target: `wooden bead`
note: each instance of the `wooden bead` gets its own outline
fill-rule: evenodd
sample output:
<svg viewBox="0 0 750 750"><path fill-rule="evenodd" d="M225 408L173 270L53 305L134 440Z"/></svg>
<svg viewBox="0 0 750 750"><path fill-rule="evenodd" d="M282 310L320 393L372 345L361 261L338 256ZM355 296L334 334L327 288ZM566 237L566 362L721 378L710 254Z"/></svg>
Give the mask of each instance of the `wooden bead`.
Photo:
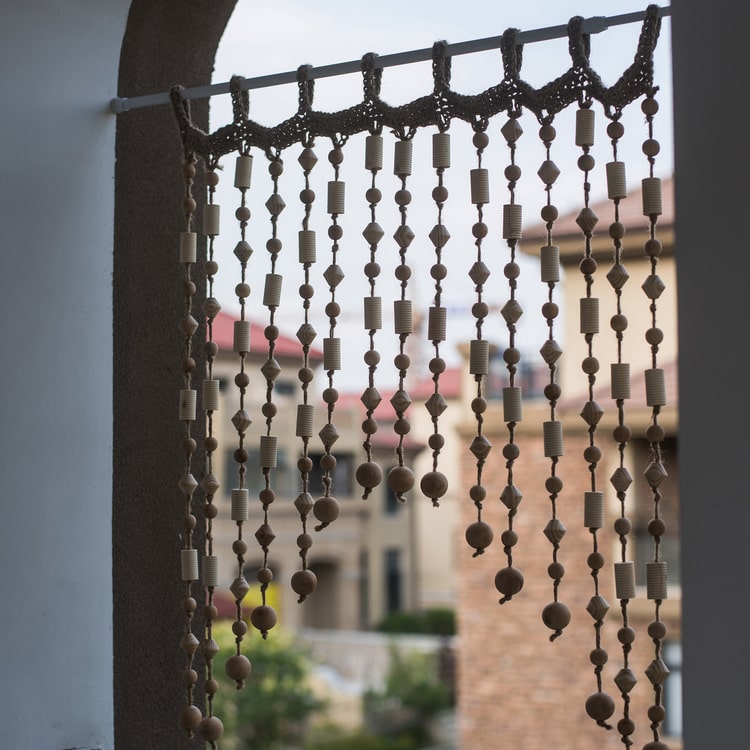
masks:
<svg viewBox="0 0 750 750"><path fill-rule="evenodd" d="M477 521L470 524L465 531L465 538L469 546L477 550L482 551L492 543L494 535L491 527L483 521Z"/></svg>
<svg viewBox="0 0 750 750"><path fill-rule="evenodd" d="M496 589L506 598L509 599L520 592L523 587L524 580L521 571L513 567L507 567L500 570L496 575L494 581Z"/></svg>
<svg viewBox="0 0 750 750"><path fill-rule="evenodd" d="M253 626L264 634L275 626L277 622L277 616L275 611L270 605L258 605L251 611L250 619Z"/></svg>
<svg viewBox="0 0 750 750"><path fill-rule="evenodd" d="M397 466L392 468L388 474L388 484L391 489L398 494L401 494L410 491L413 487L415 479L412 470L405 466Z"/></svg>
<svg viewBox="0 0 750 750"><path fill-rule="evenodd" d="M307 596L313 593L317 586L317 578L312 570L307 569L297 571L292 575L291 582L291 586L293 591L300 596Z"/></svg>
<svg viewBox="0 0 750 750"><path fill-rule="evenodd" d="M613 715L615 708L615 702L609 694L602 692L595 692L588 697L585 704L586 711L590 718L598 722L602 722L607 720Z"/></svg>
<svg viewBox="0 0 750 750"><path fill-rule="evenodd" d="M438 471L432 471L424 475L421 480L420 485L421 490L426 497L435 499L444 496L448 488L448 481L445 475Z"/></svg>
<svg viewBox="0 0 750 750"><path fill-rule="evenodd" d="M607 664L609 658L607 653L605 649L601 648L594 648L590 653L589 658L591 663L595 666L603 666Z"/></svg>
<svg viewBox="0 0 750 750"><path fill-rule="evenodd" d="M340 511L338 500L330 496L324 496L316 500L313 506L313 513L318 520L324 524L330 524L337 519Z"/></svg>
<svg viewBox="0 0 750 750"><path fill-rule="evenodd" d="M193 704L182 708L179 713L178 718L180 727L188 731L196 730L202 719L202 714L199 708Z"/></svg>
<svg viewBox="0 0 750 750"><path fill-rule="evenodd" d="M215 716L207 716L202 719L197 728L198 733L203 740L207 742L214 742L220 738L223 733L224 728L220 719Z"/></svg>
<svg viewBox="0 0 750 750"><path fill-rule="evenodd" d="M251 672L251 664L247 657L241 654L234 654L226 661L225 669L227 676L238 683L242 683L248 677Z"/></svg>

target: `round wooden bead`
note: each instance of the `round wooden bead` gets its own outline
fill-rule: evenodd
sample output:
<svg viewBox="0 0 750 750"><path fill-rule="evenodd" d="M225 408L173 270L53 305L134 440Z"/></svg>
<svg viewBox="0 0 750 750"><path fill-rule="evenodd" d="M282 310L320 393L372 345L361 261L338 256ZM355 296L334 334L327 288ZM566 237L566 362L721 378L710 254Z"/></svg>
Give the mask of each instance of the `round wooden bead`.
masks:
<svg viewBox="0 0 750 750"><path fill-rule="evenodd" d="M589 658L591 663L596 666L603 666L607 664L609 658L607 653L605 649L601 648L594 648L590 653Z"/></svg>
<svg viewBox="0 0 750 750"><path fill-rule="evenodd" d="M399 494L406 492L412 489L415 479L412 470L405 466L396 466L389 471L388 476L388 485L393 491Z"/></svg>
<svg viewBox="0 0 750 750"><path fill-rule="evenodd" d="M618 630L617 636L620 643L624 645L628 645L633 643L635 641L636 635L635 631L630 627L623 627Z"/></svg>
<svg viewBox="0 0 750 750"><path fill-rule="evenodd" d="M563 602L551 602L544 607L542 614L542 620L546 627L552 630L559 631L564 629L570 623L571 615L569 608Z"/></svg>
<svg viewBox="0 0 750 750"><path fill-rule="evenodd" d="M251 672L251 664L248 658L241 654L236 654L229 657L225 666L225 670L228 677L236 682L241 683L248 677Z"/></svg>
<svg viewBox="0 0 750 750"><path fill-rule="evenodd" d="M307 569L297 571L292 575L291 582L291 586L293 591L300 596L306 596L312 594L315 590L317 586L317 578L312 570Z"/></svg>
<svg viewBox="0 0 750 750"><path fill-rule="evenodd" d="M220 738L223 733L223 724L219 718L215 716L207 716L201 720L197 728L199 734L202 739L207 742L214 742Z"/></svg>
<svg viewBox="0 0 750 750"><path fill-rule="evenodd" d="M445 475L438 471L432 471L423 476L420 483L420 488L424 495L430 498L440 498L447 492L448 486L448 481Z"/></svg>
<svg viewBox="0 0 750 750"><path fill-rule="evenodd" d="M265 633L276 625L277 617L275 610L270 605L257 605L252 611L250 617L251 622L254 627L263 633Z"/></svg>
<svg viewBox="0 0 750 750"><path fill-rule="evenodd" d="M191 731L197 728L202 719L202 714L199 708L194 705L188 705L181 709L178 716L180 728Z"/></svg>
<svg viewBox="0 0 750 750"><path fill-rule="evenodd" d="M382 481L383 475L381 466L375 462L364 462L357 467L356 474L356 479L359 485L365 488L371 489L379 485Z"/></svg>
<svg viewBox="0 0 750 750"><path fill-rule="evenodd" d="M565 569L562 563L558 562L553 562L548 565L547 572L549 577L554 580L559 580L563 578L565 573Z"/></svg>
<svg viewBox="0 0 750 750"><path fill-rule="evenodd" d="M598 722L607 720L613 715L615 708L615 702L609 694L602 692L595 692L588 696L585 705L586 711L590 718Z"/></svg>
<svg viewBox="0 0 750 750"><path fill-rule="evenodd" d="M316 500L313 506L313 513L320 522L326 524L330 524L338 518L340 510L338 501L333 497L327 495Z"/></svg>
<svg viewBox="0 0 750 750"><path fill-rule="evenodd" d="M480 551L482 551L492 543L494 535L491 527L483 521L477 521L470 524L465 531L465 538L469 546Z"/></svg>
<svg viewBox="0 0 750 750"><path fill-rule="evenodd" d="M509 598L520 592L523 587L524 579L521 571L513 567L507 567L502 569L496 574L494 582L497 590L505 597Z"/></svg>

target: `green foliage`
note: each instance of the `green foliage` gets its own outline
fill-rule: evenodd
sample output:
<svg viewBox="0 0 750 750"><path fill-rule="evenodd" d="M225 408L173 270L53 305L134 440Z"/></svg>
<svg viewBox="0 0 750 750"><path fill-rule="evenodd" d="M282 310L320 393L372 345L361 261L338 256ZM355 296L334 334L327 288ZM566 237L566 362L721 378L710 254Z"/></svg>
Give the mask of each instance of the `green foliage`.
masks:
<svg viewBox="0 0 750 750"><path fill-rule="evenodd" d="M417 612L408 612L402 611L389 614L375 627L379 631L385 633L405 633L450 636L456 634L456 622L454 610L446 608L432 608Z"/></svg>
<svg viewBox="0 0 750 750"><path fill-rule="evenodd" d="M309 682L309 678L312 662L307 652L288 635L279 631L271 631L267 640L248 634L243 643L243 652L251 660L252 670L242 690L236 690L233 683L227 684L224 676L222 688L214 699L214 711L223 721L225 729L222 747L228 750L274 750L291 745L300 746L310 718L325 707L325 702L316 696ZM214 670L218 680L224 675L224 665L235 649L230 623L219 623L214 628L214 637L222 649L214 660Z"/></svg>

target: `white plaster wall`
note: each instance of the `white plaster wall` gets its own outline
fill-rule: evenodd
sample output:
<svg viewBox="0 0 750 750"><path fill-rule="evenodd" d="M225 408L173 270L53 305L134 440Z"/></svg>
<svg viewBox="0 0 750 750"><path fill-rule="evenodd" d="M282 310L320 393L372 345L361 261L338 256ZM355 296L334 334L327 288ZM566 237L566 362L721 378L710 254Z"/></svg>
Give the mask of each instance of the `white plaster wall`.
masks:
<svg viewBox="0 0 750 750"><path fill-rule="evenodd" d="M2 369L0 396L0 566L4 578L0 593L0 747L57 750L73 747L113 748L111 563L112 329L111 291L115 117L108 111L108 100L115 95L120 48L129 6L128 0L29 0L4 8L0 25L0 150L3 159L0 192L2 267L0 278L0 346Z"/></svg>

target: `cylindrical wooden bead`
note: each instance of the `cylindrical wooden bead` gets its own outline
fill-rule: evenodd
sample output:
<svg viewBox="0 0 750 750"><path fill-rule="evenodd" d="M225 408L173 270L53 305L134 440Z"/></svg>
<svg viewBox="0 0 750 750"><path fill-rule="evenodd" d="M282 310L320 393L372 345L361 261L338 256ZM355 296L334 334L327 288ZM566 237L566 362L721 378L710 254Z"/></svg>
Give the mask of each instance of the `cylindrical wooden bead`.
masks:
<svg viewBox="0 0 750 750"><path fill-rule="evenodd" d="M575 144L580 147L589 147L594 145L595 123L595 114L593 109L589 108L583 108L576 111Z"/></svg>
<svg viewBox="0 0 750 750"><path fill-rule="evenodd" d="M337 337L329 337L323 339L323 349L324 353L323 362L324 369L328 371L341 369L341 340Z"/></svg>
<svg viewBox="0 0 750 750"><path fill-rule="evenodd" d="M594 334L599 333L599 299L594 297L589 297L585 298L581 298L579 307L580 315L580 333L585 334Z"/></svg>
<svg viewBox="0 0 750 750"><path fill-rule="evenodd" d="M404 334L411 334L413 331L412 300L394 300L394 332L399 335Z"/></svg>
<svg viewBox="0 0 750 750"><path fill-rule="evenodd" d="M503 239L520 239L522 235L522 206L519 204L505 204L503 208Z"/></svg>
<svg viewBox="0 0 750 750"><path fill-rule="evenodd" d="M412 172L412 160L413 144L411 140L400 140L395 142L394 157L394 174L398 176L409 176Z"/></svg>
<svg viewBox="0 0 750 750"><path fill-rule="evenodd" d="M446 168L450 167L450 134L446 132L434 133L432 139L432 165L434 169Z"/></svg>
<svg viewBox="0 0 750 750"><path fill-rule="evenodd" d="M344 213L345 209L345 182L338 180L328 182L327 203L327 213L334 215L339 215Z"/></svg>
<svg viewBox="0 0 750 750"><path fill-rule="evenodd" d="M203 234L207 236L217 236L220 232L220 204L210 203L204 206L203 221Z"/></svg>
<svg viewBox="0 0 750 750"><path fill-rule="evenodd" d="M503 387L503 406L504 416L503 418L506 423L522 421L522 390L519 386Z"/></svg>
<svg viewBox="0 0 750 750"><path fill-rule="evenodd" d="M263 304L267 307L276 307L280 306L283 278L281 274L270 273L266 274L263 299Z"/></svg>
<svg viewBox="0 0 750 750"><path fill-rule="evenodd" d="M316 234L314 230L300 230L298 234L298 261L303 264L316 262Z"/></svg>
<svg viewBox="0 0 750 750"><path fill-rule="evenodd" d="M616 597L621 600L627 599L628 600L636 598L635 574L633 561L619 561L614 563Z"/></svg>
<svg viewBox="0 0 750 750"><path fill-rule="evenodd" d="M541 248L540 266L541 274L541 281L545 283L556 282L560 282L560 251L558 246L548 245Z"/></svg>
<svg viewBox="0 0 750 750"><path fill-rule="evenodd" d="M630 363L612 363L610 368L611 370L611 398L615 400L627 399L631 398Z"/></svg>
<svg viewBox="0 0 750 750"><path fill-rule="evenodd" d="M250 350L250 337L251 325L249 321L234 321L233 350L236 353L248 353Z"/></svg>
<svg viewBox="0 0 750 750"><path fill-rule="evenodd" d="M365 330L378 330L382 328L382 298L378 296L363 297L364 307L364 326Z"/></svg>
<svg viewBox="0 0 750 750"><path fill-rule="evenodd" d="M198 569L198 553L197 549L181 549L181 577L183 581L193 581L198 580L199 576Z"/></svg>
<svg viewBox="0 0 750 750"><path fill-rule="evenodd" d="M588 491L584 493L584 527L591 529L599 529L603 527L604 513L604 496L602 491Z"/></svg>
<svg viewBox="0 0 750 750"><path fill-rule="evenodd" d="M250 188L253 162L253 157L250 155L239 155L236 159L235 168L234 187L240 189L245 189Z"/></svg>
<svg viewBox="0 0 750 750"><path fill-rule="evenodd" d="M297 404L296 436L301 437L312 437L314 429L314 406L311 404Z"/></svg>
<svg viewBox="0 0 750 750"><path fill-rule="evenodd" d="M383 168L383 138L379 135L367 135L365 145L365 169L372 171L377 171Z"/></svg>
<svg viewBox="0 0 750 750"><path fill-rule="evenodd" d="M475 339L470 341L470 345L469 370L471 375L487 375L489 372L489 341L485 339Z"/></svg>
<svg viewBox="0 0 750 750"><path fill-rule="evenodd" d="M490 200L489 183L489 174L487 169L483 168L475 168L470 170L470 180L471 202L476 205L483 205L488 204Z"/></svg>
<svg viewBox="0 0 750 750"><path fill-rule="evenodd" d="M204 555L202 561L202 574L201 579L204 587L215 587L219 585L219 557L215 555Z"/></svg>
<svg viewBox="0 0 750 750"><path fill-rule="evenodd" d="M544 453L545 457L559 457L563 455L563 433L562 422L555 420L543 422L543 437Z"/></svg>
<svg viewBox="0 0 750 750"><path fill-rule="evenodd" d="M627 187L625 163L621 161L614 161L606 163L606 171L608 191L608 197L610 200L623 199L627 197Z"/></svg>
<svg viewBox="0 0 750 750"><path fill-rule="evenodd" d="M219 409L220 399L220 381L217 379L207 379L202 380L202 402L204 411L209 412L217 411Z"/></svg>
<svg viewBox="0 0 750 750"><path fill-rule="evenodd" d="M245 521L249 519L249 491L245 487L231 490L231 521Z"/></svg>
<svg viewBox="0 0 750 750"><path fill-rule="evenodd" d="M431 306L428 311L428 340L433 341L445 341L447 328L447 308L442 306Z"/></svg>
<svg viewBox="0 0 750 750"><path fill-rule="evenodd" d="M661 178L655 177L650 177L642 179L642 196L643 214L646 216L658 215L662 214L662 201Z"/></svg>
<svg viewBox="0 0 750 750"><path fill-rule="evenodd" d="M273 468L277 466L277 453L278 437L269 435L261 435L259 449L259 466L262 468Z"/></svg>
<svg viewBox="0 0 750 750"><path fill-rule="evenodd" d="M196 411L197 391L190 389L180 389L179 410L179 420L184 421L194 421L196 418Z"/></svg>
<svg viewBox="0 0 750 750"><path fill-rule="evenodd" d="M667 563L664 561L656 561L646 563L647 598L651 600L663 600L668 598L667 593Z"/></svg>
<svg viewBox="0 0 750 750"><path fill-rule="evenodd" d="M182 232L180 235L180 240L179 255L180 263L195 263L197 260L197 237L195 232Z"/></svg>
<svg viewBox="0 0 750 750"><path fill-rule="evenodd" d="M663 368L650 368L645 371L646 401L648 406L663 406L667 404L666 395L665 375Z"/></svg>

